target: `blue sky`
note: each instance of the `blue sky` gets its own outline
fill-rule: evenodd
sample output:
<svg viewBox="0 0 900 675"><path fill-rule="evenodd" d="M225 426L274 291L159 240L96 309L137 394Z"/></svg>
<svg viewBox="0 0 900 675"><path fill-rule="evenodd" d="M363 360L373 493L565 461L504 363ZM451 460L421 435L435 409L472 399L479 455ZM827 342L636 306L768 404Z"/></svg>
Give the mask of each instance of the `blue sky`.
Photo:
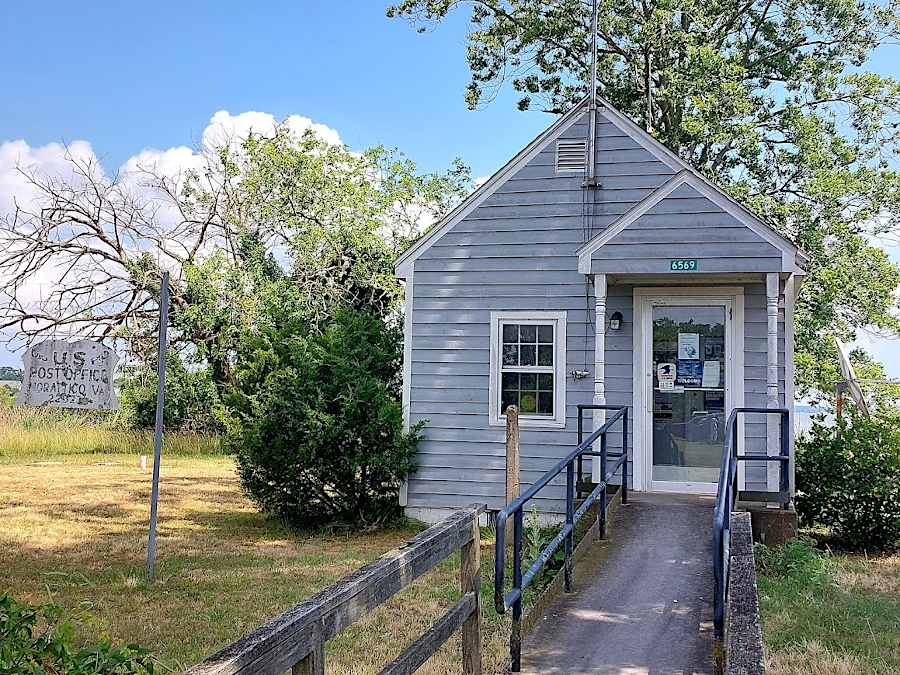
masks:
<svg viewBox="0 0 900 675"><path fill-rule="evenodd" d="M0 108L0 143L23 140L31 151L51 143L87 141L110 174L142 150L194 145L216 111L262 111L276 116L299 115L333 128L354 151L381 144L402 149L426 171L445 169L457 155L473 168L473 176L490 175L554 120L548 114L518 112L508 91L484 111L468 112L462 97L469 73L465 62L464 15L457 13L434 33L421 35L404 22L385 18L386 0L326 2L310 0L244 2L191 0L134 3L97 0L81 3L46 0L39 2L5 2L0 9L0 23L5 27L0 53L4 103ZM879 53L869 67L878 72L900 76L900 62L896 51ZM874 345L875 354L889 361L892 374L900 377L900 356L892 343ZM0 365L17 365L20 360L0 347Z"/></svg>
<svg viewBox="0 0 900 675"><path fill-rule="evenodd" d="M88 140L107 165L117 166L144 147L164 148L191 143L218 110L268 112L279 118L295 113L336 129L354 150L379 144L401 148L427 171L447 167L456 155L462 156L478 175L492 172L553 120L544 113L517 113L510 104L498 103L485 112L468 112L462 98L467 78L462 16L430 35L419 34L403 21L385 18L386 0L343 0L339 3L302 0L292 2L259 0L252 3L161 0L153 3L63 2L6 3L0 17L7 28L0 50L6 92L14 94L0 110L0 140L25 139L32 146L58 141Z"/></svg>

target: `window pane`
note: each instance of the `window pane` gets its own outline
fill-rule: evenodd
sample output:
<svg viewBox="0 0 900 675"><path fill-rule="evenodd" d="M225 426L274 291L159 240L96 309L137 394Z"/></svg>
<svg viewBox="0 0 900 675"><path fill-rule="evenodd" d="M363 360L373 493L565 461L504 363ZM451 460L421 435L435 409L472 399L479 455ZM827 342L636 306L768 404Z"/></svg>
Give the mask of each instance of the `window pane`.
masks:
<svg viewBox="0 0 900 675"><path fill-rule="evenodd" d="M518 345L503 345L503 366L514 366L519 365Z"/></svg>
<svg viewBox="0 0 900 675"><path fill-rule="evenodd" d="M538 365L543 366L553 366L553 345L538 345Z"/></svg>
<svg viewBox="0 0 900 675"><path fill-rule="evenodd" d="M537 327L533 325L521 325L519 330L520 336L520 341L523 343L536 343L537 339Z"/></svg>
<svg viewBox="0 0 900 675"><path fill-rule="evenodd" d="M501 398L501 414L505 414L509 405L518 405L518 397L519 393L518 390L503 390Z"/></svg>
<svg viewBox="0 0 900 675"><path fill-rule="evenodd" d="M514 343L518 341L518 336L519 326L515 324L505 324L503 327L503 343Z"/></svg>
<svg viewBox="0 0 900 675"><path fill-rule="evenodd" d="M500 371L500 412L504 415L509 405L516 405L523 416L553 417L554 412L555 390L555 375L551 372L535 372L551 370L555 364L554 343L555 332L553 324L537 324L501 323L501 334L502 362L499 367Z"/></svg>
<svg viewBox="0 0 900 675"><path fill-rule="evenodd" d="M552 392L545 392L541 391L538 396L538 414L547 415L553 415L553 396Z"/></svg>
<svg viewBox="0 0 900 675"><path fill-rule="evenodd" d="M532 391L521 391L519 410L524 414L535 414L537 411L537 401L536 392Z"/></svg>
<svg viewBox="0 0 900 675"><path fill-rule="evenodd" d="M522 344L520 348L520 365L525 366L534 366L536 363L536 345L530 345Z"/></svg>

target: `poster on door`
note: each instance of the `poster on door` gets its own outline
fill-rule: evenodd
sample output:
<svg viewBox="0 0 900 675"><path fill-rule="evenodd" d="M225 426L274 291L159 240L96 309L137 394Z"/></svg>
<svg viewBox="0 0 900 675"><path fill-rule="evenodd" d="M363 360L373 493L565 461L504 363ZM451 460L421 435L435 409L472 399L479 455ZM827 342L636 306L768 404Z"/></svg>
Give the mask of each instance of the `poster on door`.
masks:
<svg viewBox="0 0 900 675"><path fill-rule="evenodd" d="M703 371L703 362L698 359L678 359L676 362L677 375L676 380L676 385L688 387L699 387L701 383Z"/></svg>
<svg viewBox="0 0 900 675"><path fill-rule="evenodd" d="M678 332L678 359L685 360L694 360L700 358L700 337L699 333L686 333Z"/></svg>

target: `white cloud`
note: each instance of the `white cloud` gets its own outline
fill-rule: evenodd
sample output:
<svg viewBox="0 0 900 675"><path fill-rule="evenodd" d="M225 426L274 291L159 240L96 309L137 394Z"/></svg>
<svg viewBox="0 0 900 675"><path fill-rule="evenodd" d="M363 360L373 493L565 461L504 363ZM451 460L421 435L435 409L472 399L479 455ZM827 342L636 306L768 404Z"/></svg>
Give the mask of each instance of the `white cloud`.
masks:
<svg viewBox="0 0 900 675"><path fill-rule="evenodd" d="M71 166L63 159L67 153L76 160L96 159L90 143L83 141L77 141L67 146L56 143L33 147L23 140L0 143L0 215L6 215L14 210L16 202L21 206L27 206L32 203L36 193L23 171L27 173L33 172L38 179L53 176L67 178L71 176Z"/></svg>
<svg viewBox="0 0 900 675"><path fill-rule="evenodd" d="M481 176L474 179L472 187L473 192L479 188L489 180L493 176L489 175L484 175L486 176Z"/></svg>
<svg viewBox="0 0 900 675"><path fill-rule="evenodd" d="M202 135L202 145L208 149L221 147L225 144L234 144L245 138L251 133L266 135L274 130L279 121L272 115L264 112L250 111L231 116L228 111L223 110L214 114ZM290 130L299 135L307 129L312 129L321 140L333 145L340 145L341 141L338 132L322 124L318 124L307 118L292 114L284 122Z"/></svg>

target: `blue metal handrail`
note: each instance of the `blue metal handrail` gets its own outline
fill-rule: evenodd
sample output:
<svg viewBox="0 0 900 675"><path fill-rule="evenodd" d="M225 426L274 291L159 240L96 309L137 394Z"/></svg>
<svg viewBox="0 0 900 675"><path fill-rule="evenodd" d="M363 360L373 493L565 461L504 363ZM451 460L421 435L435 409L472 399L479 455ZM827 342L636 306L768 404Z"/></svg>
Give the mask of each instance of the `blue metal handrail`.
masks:
<svg viewBox="0 0 900 675"><path fill-rule="evenodd" d="M628 413L628 407L585 405L579 407L579 442L577 447L516 499L499 511L496 517L495 572L495 608L499 614L505 613L507 607L512 607L512 632L510 647L513 673L521 670L521 625L523 592L561 545L565 543L564 579L567 593L572 590L574 525L600 495L601 523L605 518L607 483L622 466L622 501L627 503ZM566 522L558 535L546 546L533 564L522 574L521 555L523 532L523 506L565 469L566 471ZM577 462L580 476L581 461L584 456L599 456L601 464L601 480L575 511L575 471ZM582 441L582 413L583 409L599 409L616 411L609 420ZM506 524L510 516L514 516L512 589L504 596ZM622 419L622 450L607 472L607 434L614 424ZM600 451L592 451L593 443L599 439Z"/></svg>
<svg viewBox="0 0 900 675"><path fill-rule="evenodd" d="M713 566L715 583L714 602L714 625L716 638L724 638L724 607L727 594L731 517L738 495L738 461L757 461L778 462L781 468L779 487L780 494L784 495L783 507L787 508L790 499L789 472L790 453L789 410L782 408L735 408L731 413L726 424L724 447L713 520ZM781 449L779 455L738 455L738 417L743 414L778 414L780 418Z"/></svg>

